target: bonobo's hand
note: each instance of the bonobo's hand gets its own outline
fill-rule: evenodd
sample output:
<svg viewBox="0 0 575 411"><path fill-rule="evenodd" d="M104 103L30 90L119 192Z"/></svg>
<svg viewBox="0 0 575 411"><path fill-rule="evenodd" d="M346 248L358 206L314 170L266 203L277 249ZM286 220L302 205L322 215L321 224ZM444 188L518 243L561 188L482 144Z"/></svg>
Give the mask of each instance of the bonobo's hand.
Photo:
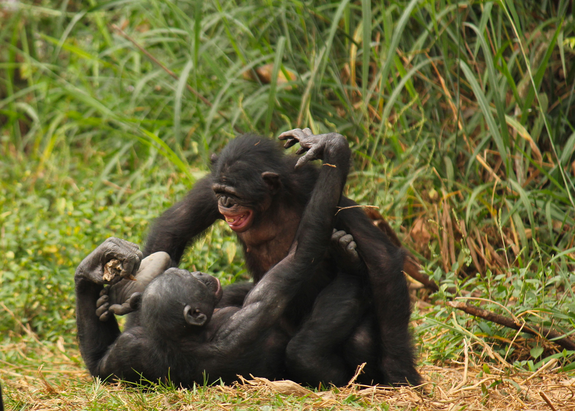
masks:
<svg viewBox="0 0 575 411"><path fill-rule="evenodd" d="M139 309L141 305L142 297L142 292L135 292L130 295L127 300L126 300L120 304L110 304L110 298L108 294L110 288L104 288L101 292L96 304L96 315L100 321L106 321L113 315L125 315Z"/></svg>
<svg viewBox="0 0 575 411"><path fill-rule="evenodd" d="M296 164L295 168L299 168L306 163L318 159L324 159L324 155L325 149L337 139L341 139L346 140L343 136L337 133L331 133L316 135L315 136L309 128L301 129L297 128L283 133L277 137L281 140L287 140L283 148L288 148L299 142L301 147L295 153L299 155L307 151L305 155L300 158Z"/></svg>
<svg viewBox="0 0 575 411"><path fill-rule="evenodd" d="M97 284L112 284L126 278L132 278L138 270L140 263L143 256L137 245L118 238L111 237L106 240L84 259L76 269L75 277L78 279L86 279Z"/></svg>
<svg viewBox="0 0 575 411"><path fill-rule="evenodd" d="M100 297L96 303L96 314L101 321L105 321L112 315L124 315L139 309L141 301L142 294L146 287L151 281L170 267L171 263L170 256L166 253L161 251L150 255L142 260L138 271L135 276L135 280L123 279L117 283L103 289L100 293Z"/></svg>
<svg viewBox="0 0 575 411"><path fill-rule="evenodd" d="M367 268L363 260L358 253L356 243L352 235L347 233L346 231L334 229L331 238L331 251L338 267L341 271L347 274L358 274L367 269Z"/></svg>

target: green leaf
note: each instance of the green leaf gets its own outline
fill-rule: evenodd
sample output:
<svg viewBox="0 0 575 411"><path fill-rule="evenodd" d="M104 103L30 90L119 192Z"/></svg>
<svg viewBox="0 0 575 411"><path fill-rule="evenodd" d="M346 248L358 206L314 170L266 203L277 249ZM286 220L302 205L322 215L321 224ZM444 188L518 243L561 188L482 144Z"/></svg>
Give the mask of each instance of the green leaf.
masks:
<svg viewBox="0 0 575 411"><path fill-rule="evenodd" d="M536 346L531 349L530 352L531 357L535 359L539 358L544 351L544 348L541 346Z"/></svg>

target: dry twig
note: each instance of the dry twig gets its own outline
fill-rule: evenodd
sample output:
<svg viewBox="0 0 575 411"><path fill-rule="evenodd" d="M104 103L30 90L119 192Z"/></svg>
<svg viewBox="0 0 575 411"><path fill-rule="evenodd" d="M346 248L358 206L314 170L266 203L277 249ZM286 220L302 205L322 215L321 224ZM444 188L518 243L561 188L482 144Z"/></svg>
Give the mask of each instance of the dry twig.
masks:
<svg viewBox="0 0 575 411"><path fill-rule="evenodd" d="M507 327L512 329L524 331L530 334L542 337L555 343L568 350L575 350L575 343L567 337L551 329L545 327L531 326L524 323L518 323L511 319L484 309L473 306L463 302L448 302L447 304L454 308L461 310L467 313Z"/></svg>

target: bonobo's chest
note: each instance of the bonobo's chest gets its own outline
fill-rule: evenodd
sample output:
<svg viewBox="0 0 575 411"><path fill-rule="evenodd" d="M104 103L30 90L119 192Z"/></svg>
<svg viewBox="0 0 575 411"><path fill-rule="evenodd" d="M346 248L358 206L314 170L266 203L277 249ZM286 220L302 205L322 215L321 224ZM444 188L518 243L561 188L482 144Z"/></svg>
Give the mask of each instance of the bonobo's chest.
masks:
<svg viewBox="0 0 575 411"><path fill-rule="evenodd" d="M244 242L244 249L246 264L255 281L258 282L271 268L285 257L286 257L290 248L292 242L291 239L279 238L277 237L264 243L254 245L246 244Z"/></svg>
<svg viewBox="0 0 575 411"><path fill-rule="evenodd" d="M243 233L238 233L238 237L243 246L248 269L256 282L260 280L264 274L287 255L293 242L300 220L300 215L292 210L281 210L273 219L269 216L263 219L258 226Z"/></svg>

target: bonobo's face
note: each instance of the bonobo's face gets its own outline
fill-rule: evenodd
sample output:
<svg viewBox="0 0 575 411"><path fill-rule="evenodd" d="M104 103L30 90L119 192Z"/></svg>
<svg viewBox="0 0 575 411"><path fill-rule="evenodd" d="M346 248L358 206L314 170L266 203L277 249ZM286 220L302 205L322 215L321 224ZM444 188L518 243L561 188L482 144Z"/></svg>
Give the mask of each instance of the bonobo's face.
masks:
<svg viewBox="0 0 575 411"><path fill-rule="evenodd" d="M224 217L230 228L236 232L243 232L248 230L254 223L256 209L251 206L243 205L242 197L235 188L224 184L214 183L212 187L218 201L218 207L219 211Z"/></svg>
<svg viewBox="0 0 575 411"><path fill-rule="evenodd" d="M190 272L186 270L175 268L170 268L151 282L145 290L142 301L142 311L143 321L165 332L174 332L189 325L202 326L210 321L214 308L221 299L223 292L219 280L209 275L199 272Z"/></svg>
<svg viewBox="0 0 575 411"><path fill-rule="evenodd" d="M224 217L231 229L238 233L247 231L260 221L262 216L270 207L274 195L280 190L279 174L271 172L260 173L255 170L245 170L245 164L238 163L228 169L226 173L217 174L212 187L218 201L218 210Z"/></svg>
<svg viewBox="0 0 575 411"><path fill-rule="evenodd" d="M272 204L274 196L279 192L282 186L280 180L283 152L279 150L276 144L260 137L245 135L232 140L224 149L220 156L212 157L213 179L212 188L217 198L219 211L224 217L231 229L238 233L246 232L252 228L256 230Z"/></svg>

